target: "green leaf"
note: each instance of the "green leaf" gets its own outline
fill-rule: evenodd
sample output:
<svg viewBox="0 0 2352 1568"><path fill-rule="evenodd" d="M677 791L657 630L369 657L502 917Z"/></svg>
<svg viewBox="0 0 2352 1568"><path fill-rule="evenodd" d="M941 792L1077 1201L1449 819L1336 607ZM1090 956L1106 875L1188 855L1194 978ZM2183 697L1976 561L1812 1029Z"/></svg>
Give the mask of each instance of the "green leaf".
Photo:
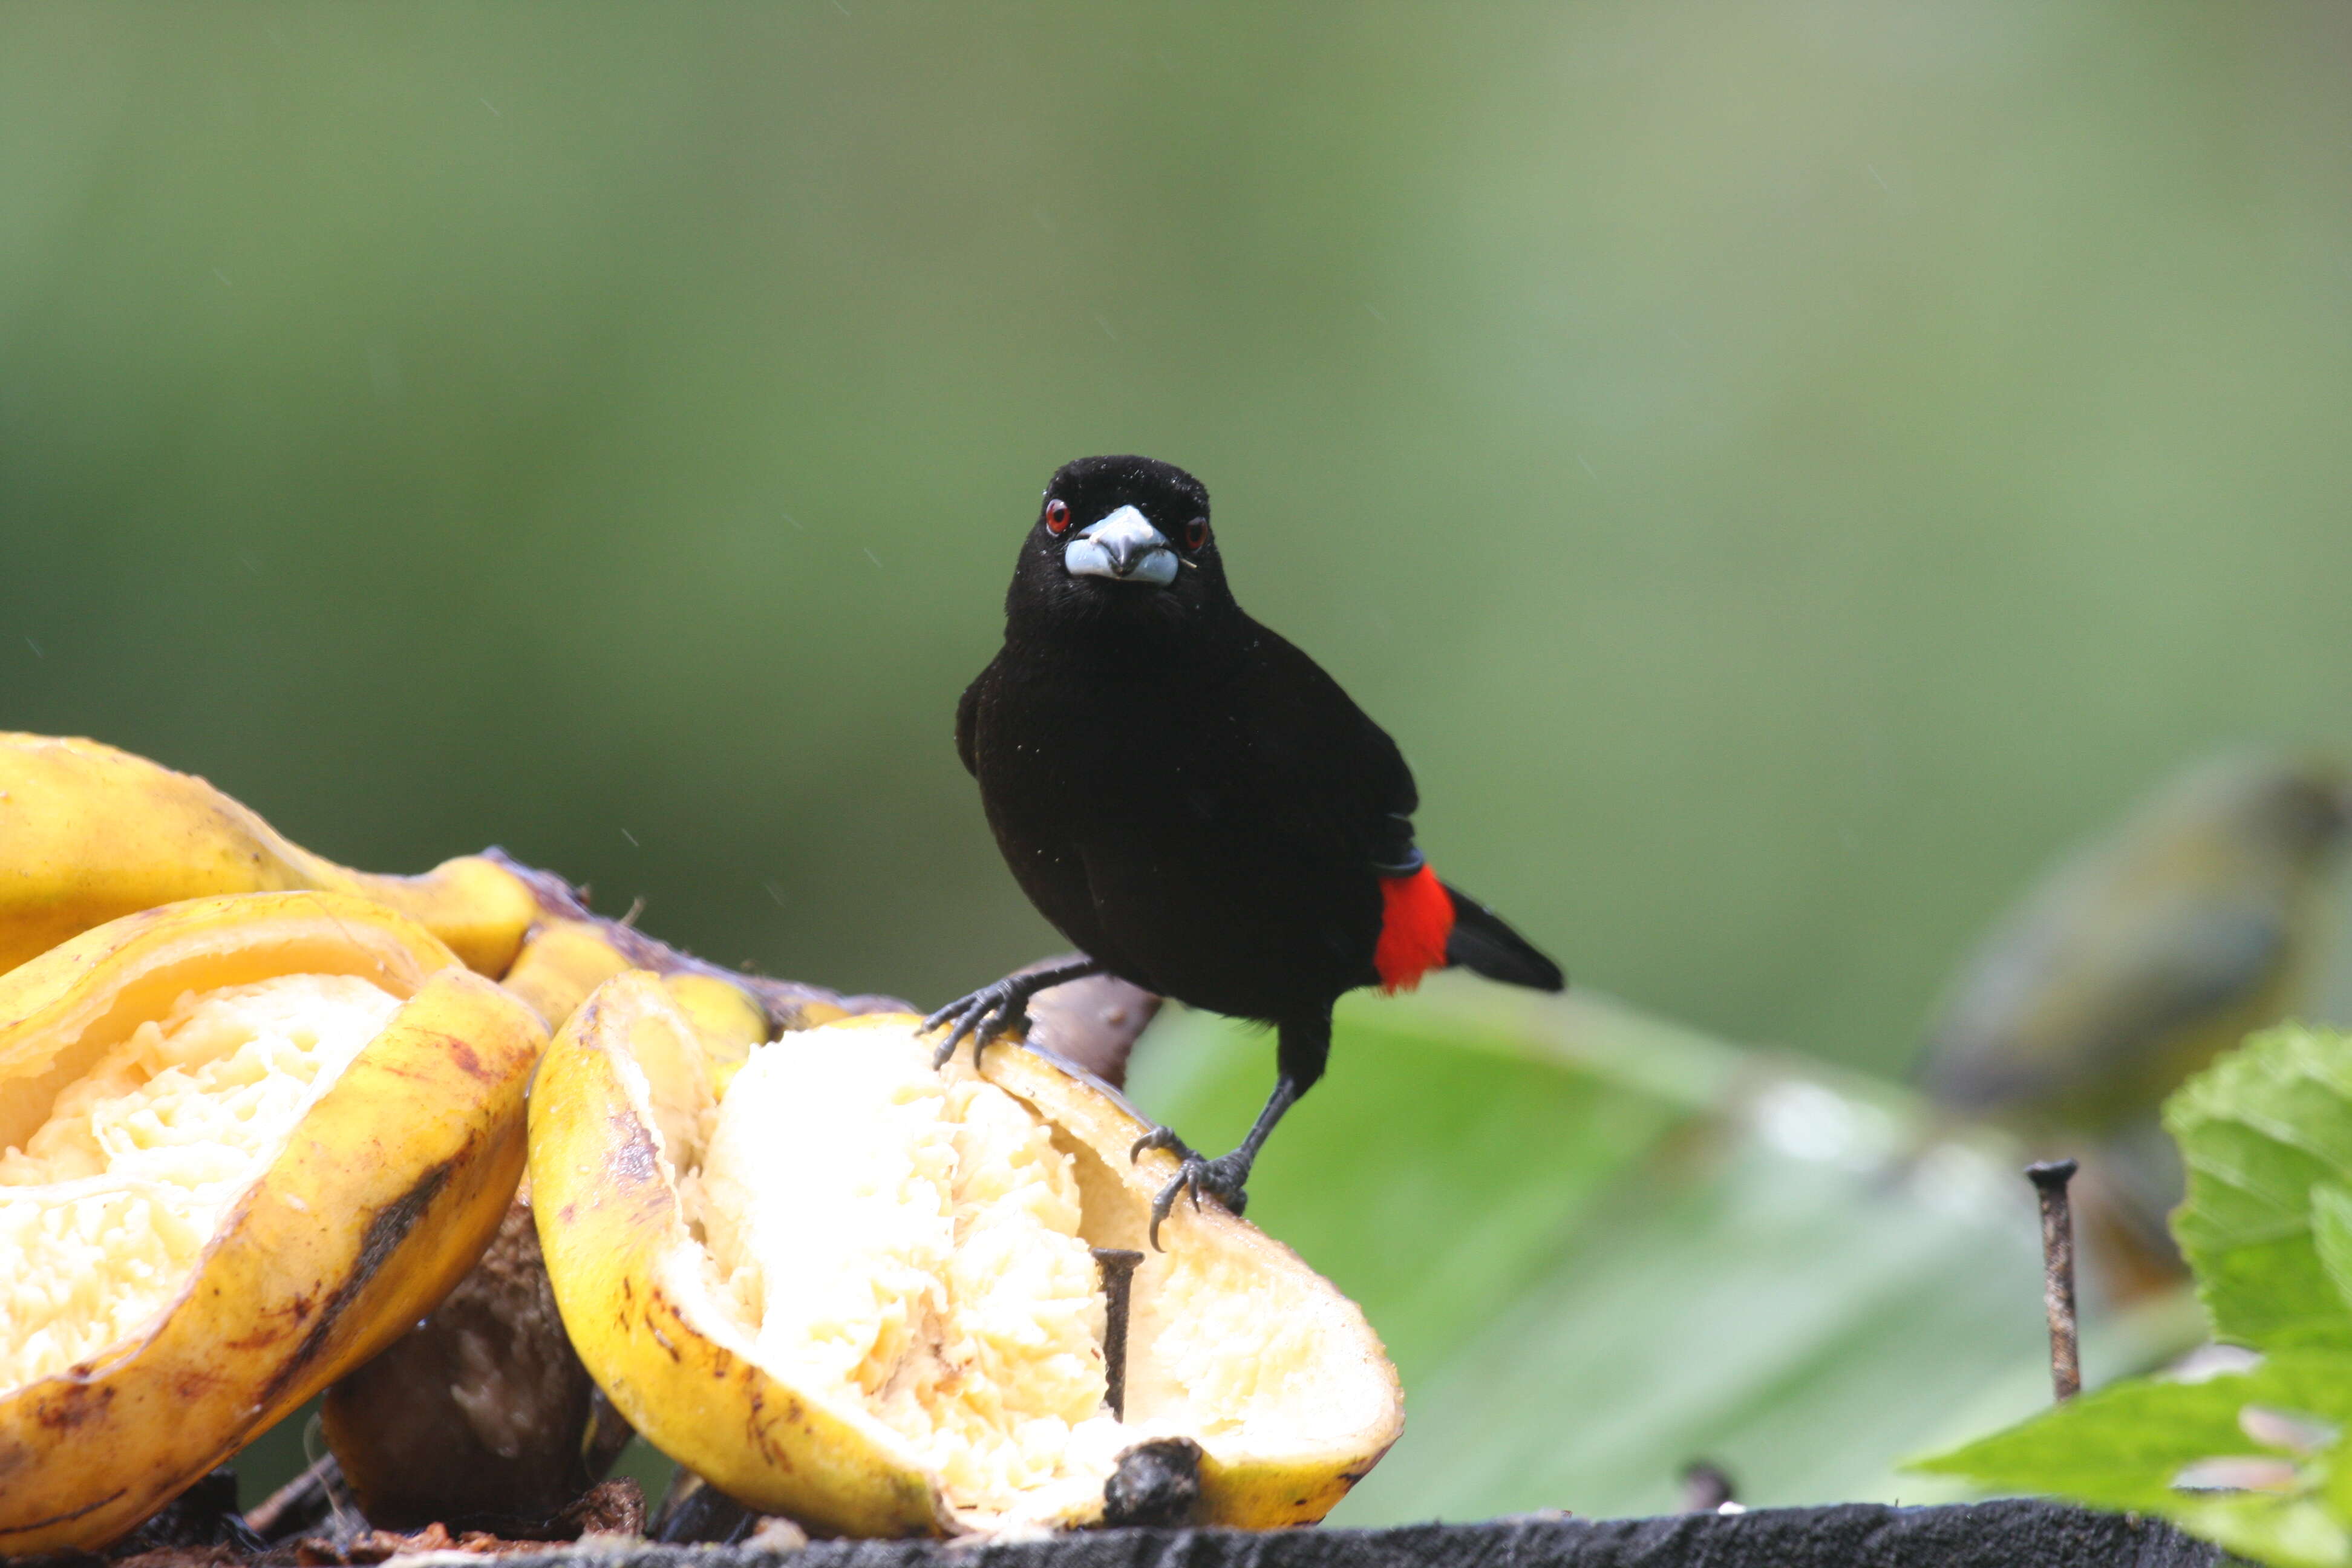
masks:
<svg viewBox="0 0 2352 1568"><path fill-rule="evenodd" d="M1967 1478L1990 1489L2057 1494L2097 1507L2161 1514L2238 1553L2293 1568L2339 1568L2352 1561L2352 1530L2331 1493L2341 1442L2314 1455L2261 1438L2263 1412L2283 1412L2339 1428L2352 1423L2352 1352L2299 1349L2274 1354L2252 1370L2192 1382L2137 1381L2090 1393L2023 1424L1916 1465L1919 1470ZM2179 1486L2218 1460L2256 1463L2281 1472L2284 1491L2203 1494Z"/></svg>
<svg viewBox="0 0 2352 1568"><path fill-rule="evenodd" d="M1422 1006L1349 1003L1339 1016L1332 1073L1287 1117L1252 1174L1250 1215L1363 1304L1408 1383L1434 1366L1509 1300L1573 1226L1715 1089L1724 1066L1704 1044L1684 1052L1684 1070L1662 1081L1656 1060L1613 1059L1604 1047L1563 1068L1562 1047L1509 1021L1460 1015L1434 1032ZM1204 1015L1177 1014L1154 1029L1135 1067L1130 1093L1198 1147L1215 1151L1239 1140L1274 1081L1270 1035ZM1671 1058L1675 1032L1656 1025L1648 1041Z"/></svg>
<svg viewBox="0 0 2352 1568"><path fill-rule="evenodd" d="M2352 1190L2331 1183L2315 1184L2310 1195L2310 1218L2315 1246L2323 1267L2348 1311L2352 1311Z"/></svg>
<svg viewBox="0 0 2352 1568"><path fill-rule="evenodd" d="M1334 1517L1360 1526L1563 1507L1595 1515L1672 1510L1682 1466L1702 1456L1725 1464L1752 1504L1920 1499L1941 1484L1893 1475L1893 1457L2022 1417L2049 1399L2035 1201L2007 1144L1936 1142L1908 1094L1777 1053L1739 1049L1586 993L1550 998L1435 980L1418 998L1352 998L1341 1008L1330 1076L1286 1121L1253 1176L1251 1215L1359 1301L1388 1343L1407 1385L1405 1437ZM1174 1015L1138 1056L1133 1096L1202 1149L1221 1150L1244 1131L1274 1079L1269 1038L1213 1019ZM2086 1328L2085 1356L2095 1370L2135 1370L2199 1337L2202 1319L2183 1293L2179 1310Z"/></svg>
<svg viewBox="0 0 2352 1568"><path fill-rule="evenodd" d="M2314 1187L2352 1185L2352 1037L2291 1026L2258 1034L2184 1085L2165 1106L2165 1126L2179 1143L2189 1175L2188 1200L2174 1216L2174 1230L2220 1340L2267 1351L2302 1345L2352 1349L2352 1311L2323 1257L2313 1229Z"/></svg>
<svg viewBox="0 0 2352 1568"><path fill-rule="evenodd" d="M1998 1488L2053 1493L2089 1504L2160 1513L2240 1554L2294 1568L2352 1565L2352 1462L2340 1434L2352 1420L2352 1037L2291 1026L2259 1034L2189 1081L2167 1104L2164 1118L2189 1170L2189 1195L2173 1224L2218 1337L2264 1352L2256 1368L2197 1383L2143 1382L2109 1388L1916 1467Z"/></svg>

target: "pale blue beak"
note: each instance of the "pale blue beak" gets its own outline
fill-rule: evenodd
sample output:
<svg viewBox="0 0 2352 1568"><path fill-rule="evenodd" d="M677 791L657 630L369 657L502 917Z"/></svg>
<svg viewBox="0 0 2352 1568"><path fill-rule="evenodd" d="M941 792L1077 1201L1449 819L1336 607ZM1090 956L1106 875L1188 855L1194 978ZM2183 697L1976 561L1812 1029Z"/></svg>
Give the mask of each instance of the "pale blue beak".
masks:
<svg viewBox="0 0 2352 1568"><path fill-rule="evenodd" d="M1066 547L1065 568L1072 575L1093 575L1119 581L1165 585L1174 581L1179 570L1178 557L1165 537L1132 505L1123 505L1079 532Z"/></svg>

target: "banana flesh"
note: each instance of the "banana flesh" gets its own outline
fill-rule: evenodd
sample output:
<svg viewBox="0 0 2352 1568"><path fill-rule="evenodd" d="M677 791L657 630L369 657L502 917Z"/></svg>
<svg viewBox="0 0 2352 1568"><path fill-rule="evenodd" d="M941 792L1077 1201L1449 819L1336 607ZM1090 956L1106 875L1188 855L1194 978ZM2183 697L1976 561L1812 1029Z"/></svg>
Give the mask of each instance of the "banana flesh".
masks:
<svg viewBox="0 0 2352 1568"><path fill-rule="evenodd" d="M348 976L390 994L397 1008L307 1107L196 1254L190 1273L136 1331L68 1367L0 1390L0 1556L98 1548L119 1537L271 1423L398 1336L472 1268L506 1212L524 1163L525 1090L546 1036L529 1008L459 964L449 949L416 922L377 903L335 892L277 892L188 900L107 922L0 976L0 1143L22 1149L91 1070L191 994L221 994L295 976ZM0 1188L0 1200L74 1202L103 1172L60 1189ZM92 1289L90 1281L58 1280L58 1290Z"/></svg>

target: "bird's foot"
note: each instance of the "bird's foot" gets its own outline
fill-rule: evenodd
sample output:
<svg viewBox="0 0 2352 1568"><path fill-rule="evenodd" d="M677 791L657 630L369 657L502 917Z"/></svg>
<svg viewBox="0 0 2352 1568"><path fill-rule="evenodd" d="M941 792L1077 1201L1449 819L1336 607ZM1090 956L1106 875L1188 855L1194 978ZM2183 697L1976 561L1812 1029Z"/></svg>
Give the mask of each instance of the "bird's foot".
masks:
<svg viewBox="0 0 2352 1568"><path fill-rule="evenodd" d="M1131 1161L1149 1149L1167 1149L1176 1153L1181 1163L1177 1174L1156 1195L1151 1207L1150 1239L1154 1250L1164 1250L1159 1240L1160 1226L1181 1197L1188 1195L1197 1212L1203 1194L1214 1198L1237 1217L1244 1213L1247 1201L1245 1185L1254 1161L1244 1150L1238 1149L1214 1159L1205 1159L1189 1147L1169 1128L1157 1126L1131 1145Z"/></svg>
<svg viewBox="0 0 2352 1568"><path fill-rule="evenodd" d="M1032 993L1020 984L1023 977L1012 976L979 989L945 1005L927 1017L920 1027L925 1034L946 1026L949 1033L935 1049L932 1067L943 1068L967 1036L973 1039L973 1065L976 1071L986 1047L1009 1032L1024 1031L1028 1022L1027 1003Z"/></svg>

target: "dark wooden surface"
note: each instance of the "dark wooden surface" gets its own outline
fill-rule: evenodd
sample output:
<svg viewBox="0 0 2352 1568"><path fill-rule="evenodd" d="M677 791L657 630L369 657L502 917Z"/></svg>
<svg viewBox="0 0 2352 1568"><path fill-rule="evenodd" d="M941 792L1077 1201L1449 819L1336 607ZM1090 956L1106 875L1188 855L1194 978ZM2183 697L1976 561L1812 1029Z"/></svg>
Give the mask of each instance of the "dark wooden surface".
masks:
<svg viewBox="0 0 2352 1568"><path fill-rule="evenodd" d="M1310 1529L1260 1533L1212 1530L1110 1530L1002 1544L956 1545L915 1542L819 1542L783 1556L746 1548L651 1545L606 1541L498 1560L506 1568L761 1568L790 1562L792 1568L2214 1568L2224 1560L2215 1548L2182 1536L2158 1521L2090 1512L2028 1500L1905 1509L1865 1504L1601 1521L1545 1516L1371 1531Z"/></svg>

